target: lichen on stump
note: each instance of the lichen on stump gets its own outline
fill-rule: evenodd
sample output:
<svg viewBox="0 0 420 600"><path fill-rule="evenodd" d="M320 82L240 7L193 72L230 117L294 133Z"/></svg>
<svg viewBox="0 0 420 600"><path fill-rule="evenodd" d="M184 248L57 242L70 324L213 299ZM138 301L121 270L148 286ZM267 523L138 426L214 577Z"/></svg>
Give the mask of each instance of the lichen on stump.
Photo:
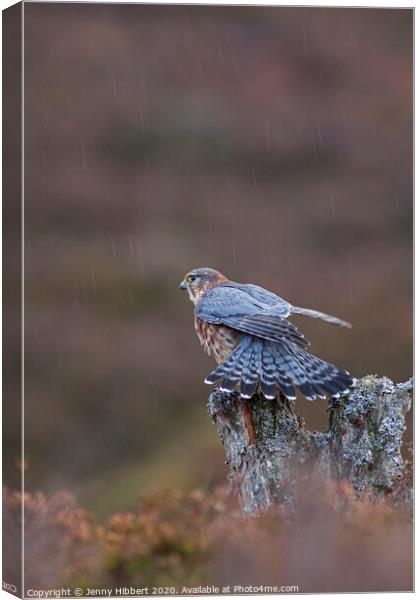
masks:
<svg viewBox="0 0 420 600"><path fill-rule="evenodd" d="M216 388L210 395L208 405L209 413L215 423L226 452L226 461L229 466L229 479L232 489L237 492L243 509L247 514L256 515L278 504L293 508L294 487L308 475L330 480L348 480L357 495L387 495L393 492L397 495L398 486L404 476L404 462L401 452L405 427L405 416L411 405L413 389L413 380L395 386L387 377L366 376L360 380L347 396L329 401L329 430L323 433L306 431L302 420L296 415L293 403L279 396L276 401L268 400L257 392L250 401L241 399L238 393L225 393ZM250 415L255 431L255 439L250 439L247 423ZM404 493L404 502L411 502L411 494Z"/></svg>

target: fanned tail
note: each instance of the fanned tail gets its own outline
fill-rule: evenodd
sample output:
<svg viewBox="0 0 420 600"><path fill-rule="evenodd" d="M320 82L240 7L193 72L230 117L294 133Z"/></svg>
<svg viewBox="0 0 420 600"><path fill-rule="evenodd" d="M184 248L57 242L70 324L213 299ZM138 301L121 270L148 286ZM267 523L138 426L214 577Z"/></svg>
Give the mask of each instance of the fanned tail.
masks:
<svg viewBox="0 0 420 600"><path fill-rule="evenodd" d="M264 396L268 399L274 399L278 391L288 399L296 399L296 388L309 400L315 400L317 396L324 399L327 395L337 397L349 392L350 388L354 385L355 379L346 371L316 357L292 343L276 343L247 336L243 336L239 344L226 361L220 365L206 377L205 382L209 384L219 383L223 391L232 392L237 388L243 398L251 398L259 385Z"/></svg>

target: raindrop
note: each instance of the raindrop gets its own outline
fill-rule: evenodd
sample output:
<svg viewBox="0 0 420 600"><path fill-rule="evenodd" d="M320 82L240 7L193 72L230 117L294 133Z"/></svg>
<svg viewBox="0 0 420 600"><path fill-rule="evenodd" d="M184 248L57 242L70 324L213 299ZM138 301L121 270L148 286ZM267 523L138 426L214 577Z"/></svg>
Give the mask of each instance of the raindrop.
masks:
<svg viewBox="0 0 420 600"><path fill-rule="evenodd" d="M372 188L375 193L377 193L378 189L377 182L375 178L372 178L371 183Z"/></svg>
<svg viewBox="0 0 420 600"><path fill-rule="evenodd" d="M330 203L331 219L335 221L335 205L333 196L330 193L329 197Z"/></svg>
<svg viewBox="0 0 420 600"><path fill-rule="evenodd" d="M92 287L95 294L96 294L97 290L96 272L95 271L92 267L90 271Z"/></svg>
<svg viewBox="0 0 420 600"><path fill-rule="evenodd" d="M236 57L233 57L232 60L233 69L234 69L236 76L238 73L238 62Z"/></svg>
<svg viewBox="0 0 420 600"><path fill-rule="evenodd" d="M229 174L227 170L224 170L225 182L226 188L230 190L232 188L231 179Z"/></svg>
<svg viewBox="0 0 420 600"><path fill-rule="evenodd" d="M350 302L355 305L354 290L353 284L352 282L354 279L354 264L353 255L354 254L350 253L348 258L349 268L349 285L348 290Z"/></svg>
<svg viewBox="0 0 420 600"><path fill-rule="evenodd" d="M211 216L208 220L208 228L209 240L212 245L213 243L213 222Z"/></svg>
<svg viewBox="0 0 420 600"><path fill-rule="evenodd" d="M257 186L256 171L254 166L252 169L252 178L253 184L255 191L257 188Z"/></svg>
<svg viewBox="0 0 420 600"><path fill-rule="evenodd" d="M266 119L265 124L265 134L267 151L270 152L271 152L271 131L270 124L268 119Z"/></svg>
<svg viewBox="0 0 420 600"><path fill-rule="evenodd" d="M130 233L129 238L129 242L131 258L133 259L135 258L134 247L132 235Z"/></svg>
<svg viewBox="0 0 420 600"><path fill-rule="evenodd" d="M305 53L307 53L307 41L306 28L304 24L302 25L303 41L303 45Z"/></svg>
<svg viewBox="0 0 420 600"><path fill-rule="evenodd" d="M318 159L318 154L316 145L316 141L312 136L312 143L314 156L317 161Z"/></svg>
<svg viewBox="0 0 420 600"><path fill-rule="evenodd" d="M128 303L131 308L134 307L134 296L132 290L130 290L128 294L128 298L129 302Z"/></svg>
<svg viewBox="0 0 420 600"><path fill-rule="evenodd" d="M223 69L225 66L225 62L224 55L223 46L221 43L219 46L219 57L220 63Z"/></svg>
<svg viewBox="0 0 420 600"><path fill-rule="evenodd" d="M112 87L114 96L117 96L117 90L116 81L113 69L112 70L109 66L107 67L109 75L111 79Z"/></svg>
<svg viewBox="0 0 420 600"><path fill-rule="evenodd" d="M110 237L111 248L111 252L114 257L116 256L116 251L115 242L113 236Z"/></svg>
<svg viewBox="0 0 420 600"><path fill-rule="evenodd" d="M84 168L87 168L87 160L85 143L83 138L81 138L80 142L81 150L82 164Z"/></svg>
<svg viewBox="0 0 420 600"><path fill-rule="evenodd" d="M144 122L144 114L142 106L139 106L140 122L141 129L143 134L145 133Z"/></svg>
<svg viewBox="0 0 420 600"><path fill-rule="evenodd" d="M190 20L189 15L185 15L184 18L184 33L185 39L188 45L191 45L192 40L191 31L191 24Z"/></svg>
<svg viewBox="0 0 420 600"><path fill-rule="evenodd" d="M391 290L392 288L392 296L395 303L397 303L397 294L395 281L392 281Z"/></svg>
<svg viewBox="0 0 420 600"><path fill-rule="evenodd" d="M236 246L233 240L231 242L232 253L232 257L234 265L237 265L237 257Z"/></svg>
<svg viewBox="0 0 420 600"><path fill-rule="evenodd" d="M45 110L44 111L44 115L47 129L50 133L50 124L48 112Z"/></svg>
<svg viewBox="0 0 420 600"><path fill-rule="evenodd" d="M319 119L318 115L316 118L316 120L317 130L319 142L320 142L320 146L323 150L324 146L324 143L321 130Z"/></svg>
<svg viewBox="0 0 420 600"><path fill-rule="evenodd" d="M141 87L142 101L142 105L145 107L147 107L147 97L145 81L144 77L142 77L141 80Z"/></svg>

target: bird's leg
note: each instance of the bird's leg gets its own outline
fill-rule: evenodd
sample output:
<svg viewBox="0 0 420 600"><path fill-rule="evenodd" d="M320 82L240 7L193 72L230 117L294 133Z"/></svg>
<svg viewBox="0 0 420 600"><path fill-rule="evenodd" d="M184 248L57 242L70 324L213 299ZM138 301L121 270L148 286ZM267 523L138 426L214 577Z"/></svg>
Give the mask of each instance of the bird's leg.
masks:
<svg viewBox="0 0 420 600"><path fill-rule="evenodd" d="M255 445L256 441L256 436L255 429L253 424L252 415L252 410L249 402L239 400L247 432L248 438L248 446Z"/></svg>

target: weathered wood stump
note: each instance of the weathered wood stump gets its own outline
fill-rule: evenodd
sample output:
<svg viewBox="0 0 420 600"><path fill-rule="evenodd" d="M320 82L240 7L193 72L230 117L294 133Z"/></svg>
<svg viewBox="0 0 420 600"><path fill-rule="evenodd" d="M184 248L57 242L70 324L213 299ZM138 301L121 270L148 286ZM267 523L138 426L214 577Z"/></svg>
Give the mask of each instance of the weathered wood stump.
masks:
<svg viewBox="0 0 420 600"><path fill-rule="evenodd" d="M238 493L243 510L248 514L255 515L278 504L293 507L294 488L305 470L315 476L326 479L343 479L349 481L358 495L370 494L376 496L391 493L404 475L404 462L401 452L405 422L405 416L411 405L413 389L413 381L395 385L386 377L367 376L360 380L347 396L329 401L329 430L324 433L306 431L302 420L295 413L294 404L279 396L276 401L268 400L258 393L250 400L242 400L237 393L228 394L216 389L210 395L208 405L209 413L217 427L218 433L225 449L231 485ZM255 432L255 440L249 440L247 420L251 414Z"/></svg>

